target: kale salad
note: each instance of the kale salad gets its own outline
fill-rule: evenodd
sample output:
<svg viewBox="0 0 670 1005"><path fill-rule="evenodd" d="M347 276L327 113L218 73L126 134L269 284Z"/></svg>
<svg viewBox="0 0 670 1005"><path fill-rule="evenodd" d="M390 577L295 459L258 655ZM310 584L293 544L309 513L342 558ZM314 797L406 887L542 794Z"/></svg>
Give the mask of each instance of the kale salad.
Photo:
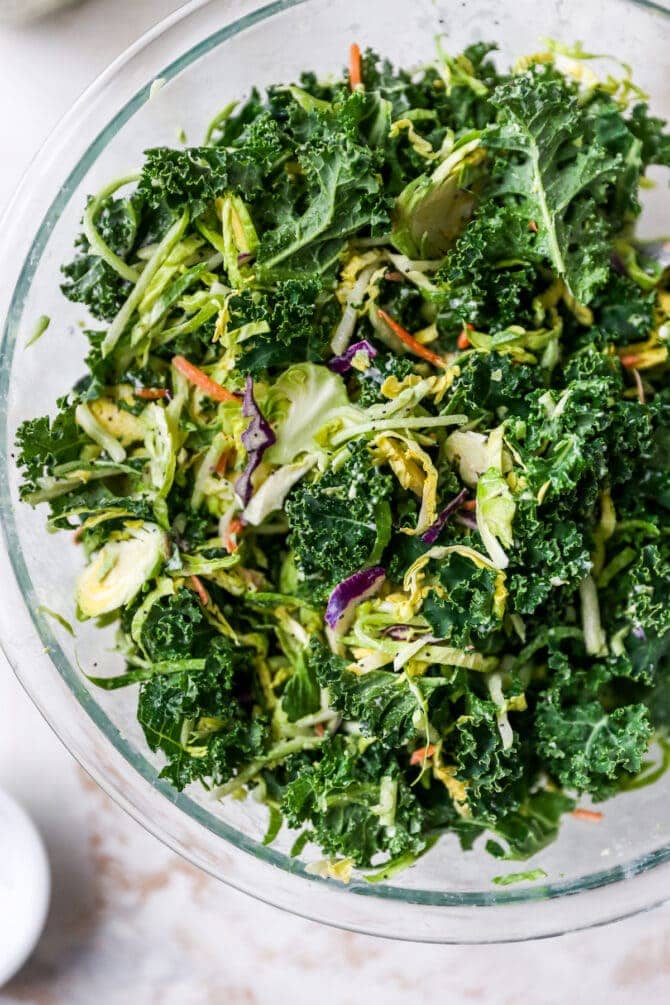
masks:
<svg viewBox="0 0 670 1005"><path fill-rule="evenodd" d="M140 169L88 199L72 261L63 267L63 294L88 309L86 375L58 404L54 416L26 420L17 433L25 502L49 504L49 530L73 532L87 562L76 583L77 617L116 623L125 673L89 679L102 688L136 687L139 724L176 790L200 782L216 798L253 796L268 806L267 844L291 827L297 856L309 841L322 850L313 871L347 881L355 866L377 880L414 861L447 832L502 859L526 859L556 837L565 812L597 823L601 810L575 808L581 794L597 802L659 775L670 708L670 336L667 244L638 242L634 231L649 165L670 165L670 137L623 65L596 77L589 52L546 41L546 49L502 70L493 45L475 44L456 57L439 48L433 64L408 72L352 45L349 68L338 80L305 73L298 84L278 85L227 106L212 122L201 145L147 149Z"/></svg>

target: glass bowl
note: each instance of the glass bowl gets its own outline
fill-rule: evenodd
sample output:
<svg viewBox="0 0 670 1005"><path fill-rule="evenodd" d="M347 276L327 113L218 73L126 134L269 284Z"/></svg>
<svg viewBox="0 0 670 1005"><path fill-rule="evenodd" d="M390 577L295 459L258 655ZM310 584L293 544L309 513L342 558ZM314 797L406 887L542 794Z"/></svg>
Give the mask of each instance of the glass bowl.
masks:
<svg viewBox="0 0 670 1005"><path fill-rule="evenodd" d="M453 838L445 838L413 867L385 883L370 885L360 876L347 887L307 874L304 866L319 853L309 847L298 860L288 856L292 836L283 832L271 847L262 846L267 811L251 799L214 804L200 788L178 794L157 777L160 766L147 749L135 718L135 693L92 691L78 667L96 668L98 674L119 672L121 659L113 650L113 632L82 623L73 639L44 608L73 620L73 580L82 558L67 535L47 535L44 514L19 503L12 444L18 422L47 410L83 373L82 311L59 294L59 266L68 258L87 194L135 167L145 147L176 142L180 128L197 144L213 112L254 85L293 80L306 67L327 73L343 66L351 40L370 46L399 64L414 65L431 57L438 32L453 52L480 38L499 41L502 62L537 49L540 36L583 42L586 49L609 53L633 65L657 115L670 113L666 66L670 35L670 13L657 5L627 0L554 0L541 5L534 0L365 0L280 0L260 9L252 0L235 3L237 20L231 22L229 0L188 4L135 44L94 84L55 131L34 162L1 226L0 316L5 318L0 375L0 506L3 528L0 628L5 650L21 681L67 747L102 787L153 833L192 862L230 884L282 908L335 925L394 938L443 942L488 942L541 937L618 918L655 905L670 896L670 773L654 785L627 793L606 804L604 820L598 826L568 817L557 842L531 860L548 874L542 883L496 887L492 876L510 870L479 848L463 854ZM648 194L647 231L658 234L670 228L662 190ZM39 315L52 316L50 331L32 348L24 346Z"/></svg>

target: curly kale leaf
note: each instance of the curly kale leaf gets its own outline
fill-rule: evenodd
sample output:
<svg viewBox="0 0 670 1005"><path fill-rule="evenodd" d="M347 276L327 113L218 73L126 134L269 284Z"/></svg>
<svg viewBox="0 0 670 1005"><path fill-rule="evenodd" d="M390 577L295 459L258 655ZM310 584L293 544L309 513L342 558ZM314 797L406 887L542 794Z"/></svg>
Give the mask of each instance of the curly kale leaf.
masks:
<svg viewBox="0 0 670 1005"><path fill-rule="evenodd" d="M533 245L535 258L540 255L580 302L588 302L607 277L609 264L611 225L605 214L610 187L620 166L619 154L613 154L594 136L590 117L580 106L577 95L564 80L529 71L500 84L490 99L498 111L497 122L486 130L483 143L493 154L493 197L504 204L518 205L536 228ZM513 243L508 246L507 258L526 258L526 237L519 249Z"/></svg>
<svg viewBox="0 0 670 1005"><path fill-rule="evenodd" d="M394 747L418 738L425 738L426 723L434 713L439 716L441 702L448 697L449 680L441 676L425 676L409 679L406 674L382 670L373 670L360 675L349 670L347 661L331 654L322 647L314 646L310 657L316 669L316 675L321 686L328 688L330 703L348 719L358 721L366 734L376 736L385 746Z"/></svg>
<svg viewBox="0 0 670 1005"><path fill-rule="evenodd" d="M164 753L168 760L159 777L167 778L178 790L196 780L219 785L228 780L237 768L262 753L266 737L266 725L260 716L251 714L247 704L241 700L249 689L250 652L243 647L235 647L227 640L218 637L211 644L203 669L156 675L141 685L138 706L138 718L150 749Z"/></svg>
<svg viewBox="0 0 670 1005"><path fill-rule="evenodd" d="M361 407L366 408L372 405L386 402L389 400L383 396L380 389L384 381L390 376L394 376L400 381L414 372L414 361L408 356L400 356L390 353L378 353L374 360L374 366L363 372L355 370L351 374L359 389L357 404Z"/></svg>
<svg viewBox="0 0 670 1005"><path fill-rule="evenodd" d="M373 858L382 853L393 858L407 853L418 854L427 846L423 832L423 814L415 795L402 776L394 758L376 744L364 745L355 737L337 736L323 744L320 759L307 768L303 767L284 790L281 809L291 827L309 826L310 835L328 855L352 858L357 865L370 865Z"/></svg>
<svg viewBox="0 0 670 1005"><path fill-rule="evenodd" d="M59 412L52 420L45 416L23 422L17 431L16 444L19 451L16 464L24 470L24 480L20 494L25 498L35 489L40 478L52 472L55 466L77 460L86 440L75 419L76 402L63 397L58 402Z"/></svg>
<svg viewBox="0 0 670 1005"><path fill-rule="evenodd" d="M295 555L298 568L303 581L317 599L324 599L335 585L364 566L386 541L378 542L378 527L388 523L383 517L388 513L388 498L392 489L392 479L372 463L367 447L354 450L343 465L337 469L330 468L315 482L302 481L290 494L285 506L290 532L289 545ZM376 562L381 555L375 554Z"/></svg>
<svg viewBox="0 0 670 1005"><path fill-rule="evenodd" d="M229 307L232 327L258 320L267 321L271 331L263 338L284 345L288 345L297 340L308 340L312 333L316 311L316 302L323 289L323 284L319 275L308 275L281 280L269 291L252 290L241 291L232 298Z"/></svg>
<svg viewBox="0 0 670 1005"><path fill-rule="evenodd" d="M574 356L565 370L565 388L532 395L529 416L520 424L510 426L527 468L527 478L536 493L548 482L543 498L558 500L564 496L572 506L577 488L583 508L594 502L599 488L606 478L612 486L626 482L637 468L641 457L648 456L651 450L652 428L648 409L622 397L623 385L620 370L610 359L590 348Z"/></svg>
<svg viewBox="0 0 670 1005"><path fill-rule="evenodd" d="M109 321L113 319L128 296L131 285L97 255L89 253L88 241L82 233L74 244L78 252L75 258L61 269L65 279L60 289L69 300L85 304L96 319ZM140 200L135 197L128 199L117 199L110 197L104 201L96 218L96 227L103 240L119 257L125 259L133 248L137 237L141 208Z"/></svg>
<svg viewBox="0 0 670 1005"><path fill-rule="evenodd" d="M532 614L559 585L565 585L566 589L575 589L591 568L591 545L589 529L583 518L575 519L542 509L535 498L520 497L517 502L514 524L515 545L511 555L509 574L509 589L516 611L522 614Z"/></svg>
<svg viewBox="0 0 670 1005"><path fill-rule="evenodd" d="M355 232L387 226L389 217L375 153L368 148L355 144L343 134L334 134L319 142L313 141L298 154L306 188L304 210L297 210L294 200L280 206L274 229L262 235L258 257L258 264L261 277L291 275L305 270L322 273L335 264L346 239Z"/></svg>
<svg viewBox="0 0 670 1005"><path fill-rule="evenodd" d="M607 712L599 700L563 706L555 693L550 692L538 704L535 715L536 749L553 776L566 788L590 793L599 798L612 793L617 778L624 772L635 773L639 771L651 737L652 731L646 706L638 703L624 706Z"/></svg>
<svg viewBox="0 0 670 1005"><path fill-rule="evenodd" d="M340 314L340 307L324 285L321 275L307 274L278 281L271 289L245 290L235 295L230 301L231 328L255 321L266 321L270 332L257 335L245 341L243 354L238 363L241 372L257 373L267 368L287 366L300 360L320 362L329 352L328 343L333 327Z"/></svg>
<svg viewBox="0 0 670 1005"><path fill-rule="evenodd" d="M666 130L667 122L657 117L649 115L648 105L641 103L633 107L628 123L630 130L641 145L640 158L645 165L652 164L666 166L670 166L670 134Z"/></svg>
<svg viewBox="0 0 670 1005"><path fill-rule="evenodd" d="M188 208L193 218L201 215L214 199L225 194L229 190L239 191L241 195L249 196L260 190L265 172L270 168L266 148L259 150L255 144L232 151L218 147L196 147L183 150L161 147L147 150L138 187L138 191L149 206L156 208L164 205L176 213Z"/></svg>
<svg viewBox="0 0 670 1005"><path fill-rule="evenodd" d="M535 234L529 227L527 208L522 205L500 205L493 199L484 199L473 219L463 231L436 277L436 281L443 286L444 294L438 300L441 327L446 327L448 334L458 334L464 324L470 323L480 330L502 331L508 325L525 323L531 328L533 315L533 299L542 282L538 269L543 259Z"/></svg>
<svg viewBox="0 0 670 1005"><path fill-rule="evenodd" d="M549 790L541 790L525 797L516 809L506 813L486 828L494 833L497 840L489 839L486 843L486 850L496 858L508 860L524 860L534 855L557 838L562 816L574 809L575 800L559 791Z"/></svg>
<svg viewBox="0 0 670 1005"><path fill-rule="evenodd" d="M524 769L518 746L514 744L508 748L504 748L497 722L497 710L494 702L479 697L473 691L468 691L465 696L464 713L457 718L453 736L448 736L447 743L457 769L457 776L467 783L468 802L475 816L494 818L512 809L514 797L511 787L514 781L520 777Z"/></svg>
<svg viewBox="0 0 670 1005"><path fill-rule="evenodd" d="M434 561L429 564L428 575L434 575L439 588L431 590L424 601L423 613L436 636L447 639L455 646L465 646L482 639L500 628L500 620L493 611L496 571L486 567L476 568L469 559L453 552L438 563Z"/></svg>
<svg viewBox="0 0 670 1005"><path fill-rule="evenodd" d="M442 408L448 414L466 413L471 420L489 419L494 426L512 411L516 418L524 418L530 409L531 393L540 386L541 378L538 369L524 364L512 363L510 357L494 352L488 353L475 353L468 356L459 365L459 373Z"/></svg>
<svg viewBox="0 0 670 1005"><path fill-rule="evenodd" d="M622 276L612 273L606 285L596 296L592 304L596 332L589 329L582 340L591 342L599 335L611 344L620 345L645 341L654 327L655 291L648 293L643 292L637 283L626 276Z"/></svg>
<svg viewBox="0 0 670 1005"><path fill-rule="evenodd" d="M394 68L388 60L382 60L371 50L366 51L362 60L362 78L368 91L377 91L390 105L393 120L400 119L409 111L418 109L434 111L440 128L449 128L458 133L466 129L482 129L496 114L487 97L501 79L489 54L497 48L494 44L479 42L469 46L456 59L441 53L440 60L444 66L430 66L421 74ZM445 88L441 71L449 80L449 86Z"/></svg>
<svg viewBox="0 0 670 1005"><path fill-rule="evenodd" d="M622 665L617 672L650 685L655 684L668 670L668 656L670 652L670 609L667 599L670 588L670 556L667 549L655 544L641 546L638 554L602 591L601 605L603 609L605 622L611 634L625 631L623 642L624 651L618 660Z"/></svg>
<svg viewBox="0 0 670 1005"><path fill-rule="evenodd" d="M214 630L209 626L199 599L191 590L181 589L175 595L164 598L153 605L142 627L141 634L141 643L152 662L180 660L185 657L196 658L206 655L210 643L215 636Z"/></svg>

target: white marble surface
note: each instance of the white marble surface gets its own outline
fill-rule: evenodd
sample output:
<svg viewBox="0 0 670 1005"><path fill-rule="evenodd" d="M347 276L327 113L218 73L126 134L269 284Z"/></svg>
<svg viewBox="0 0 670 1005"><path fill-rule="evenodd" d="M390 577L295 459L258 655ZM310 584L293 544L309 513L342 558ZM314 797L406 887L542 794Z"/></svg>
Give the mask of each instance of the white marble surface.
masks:
<svg viewBox="0 0 670 1005"><path fill-rule="evenodd" d="M54 875L54 898L45 934L30 963L0 994L0 1005L207 1005L253 1005L257 1003L403 1005L408 1001L500 1005L664 1003L670 1000L670 907L603 929L529 945L460 948L402 945L336 931L283 914L224 887L177 858L120 811L77 767L29 702L2 659L0 663L0 783L18 797L35 817L47 842ZM23 30L0 29L0 106L2 110L3 155L0 159L0 206L4 203L40 142L88 81L143 30L175 6L172 0L90 0L82 6Z"/></svg>

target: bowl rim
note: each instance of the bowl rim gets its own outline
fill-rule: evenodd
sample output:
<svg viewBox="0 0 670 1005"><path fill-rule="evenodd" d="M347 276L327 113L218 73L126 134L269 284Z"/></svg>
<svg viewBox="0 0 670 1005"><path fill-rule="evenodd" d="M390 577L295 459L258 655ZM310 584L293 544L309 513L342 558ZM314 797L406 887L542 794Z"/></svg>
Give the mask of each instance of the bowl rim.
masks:
<svg viewBox="0 0 670 1005"><path fill-rule="evenodd" d="M154 823L138 805L142 800L125 778L122 785L105 774L105 769L69 738L62 722L54 720L45 697L30 684L17 655L8 641L7 624L3 621L0 643L21 684L68 750L104 791L152 833L183 856L225 882L267 902L314 920L393 938L409 938L378 923L332 920L332 912L315 912L302 907L299 886L319 886L322 898L372 899L421 908L458 909L462 924L465 912L488 907L515 909L531 902L536 910L571 903L570 918L546 917L541 925L525 930L519 938L544 937L608 922L666 902L670 895L670 883L664 892L657 883L650 888L651 896L622 909L582 911L583 897L670 865L670 844L631 861L578 878L516 888L502 887L479 891L440 891L354 883L344 893L338 883L305 873L304 864L251 839L160 779L153 765L130 746L82 683L81 677L65 654L38 600L21 549L6 477L0 489L0 523L2 530L0 569L11 572L23 610L48 653L47 657L79 706L140 781L199 827L203 826L239 853L278 868L296 880L296 891L290 903L279 903L255 883L238 881L195 858L175 835ZM29 226L30 239L16 282L8 285L9 302L0 347L0 471L13 464L7 445L9 376L26 298L42 255L58 219L79 184L117 130L148 100L155 79L171 80L205 54L249 28L312 0L275 0L267 4L244 0L236 6L252 6L244 15L230 19L151 75L99 130L63 180L37 227ZM192 0L150 28L99 75L54 128L36 154L0 221L0 261L7 262L9 249L14 246L26 207L17 212L29 192L44 152L64 150L68 133L75 129L81 114L149 46L195 15L214 6L220 0ZM482 939L472 930L453 938L428 933L411 936L415 940L443 942L515 941L502 930ZM670 17L670 9L651 0L620 0L624 3Z"/></svg>

